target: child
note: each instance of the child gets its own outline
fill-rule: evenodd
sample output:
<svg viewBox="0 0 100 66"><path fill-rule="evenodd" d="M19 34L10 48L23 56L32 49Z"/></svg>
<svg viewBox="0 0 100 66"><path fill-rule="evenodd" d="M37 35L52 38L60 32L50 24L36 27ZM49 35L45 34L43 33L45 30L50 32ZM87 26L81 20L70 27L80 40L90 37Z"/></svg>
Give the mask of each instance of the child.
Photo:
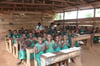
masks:
<svg viewBox="0 0 100 66"><path fill-rule="evenodd" d="M8 30L8 35L7 36L8 38L12 38L13 34L11 30Z"/></svg>
<svg viewBox="0 0 100 66"><path fill-rule="evenodd" d="M14 31L12 38L13 38L13 44L15 45L17 43L17 39L21 37L21 35L16 32L18 31Z"/></svg>
<svg viewBox="0 0 100 66"><path fill-rule="evenodd" d="M69 40L68 41L68 36L64 35L63 38L62 50L67 49L70 47Z"/></svg>
<svg viewBox="0 0 100 66"><path fill-rule="evenodd" d="M54 52L54 40L52 40L52 38L51 34L48 34L47 37L47 41L45 41L46 47L46 53L51 52L51 53Z"/></svg>
<svg viewBox="0 0 100 66"><path fill-rule="evenodd" d="M41 61L40 56L44 53L45 47L45 43L44 45L42 37L38 37L38 42L35 46L35 51L36 49L35 54L36 52L35 57L35 58L38 64L38 66L43 66L41 65Z"/></svg>
<svg viewBox="0 0 100 66"><path fill-rule="evenodd" d="M59 36L56 36L55 41L55 46L54 44L55 52L57 52L61 50L61 41L59 40Z"/></svg>
<svg viewBox="0 0 100 66"><path fill-rule="evenodd" d="M29 33L27 37L29 38L33 38L35 36L31 33Z"/></svg>

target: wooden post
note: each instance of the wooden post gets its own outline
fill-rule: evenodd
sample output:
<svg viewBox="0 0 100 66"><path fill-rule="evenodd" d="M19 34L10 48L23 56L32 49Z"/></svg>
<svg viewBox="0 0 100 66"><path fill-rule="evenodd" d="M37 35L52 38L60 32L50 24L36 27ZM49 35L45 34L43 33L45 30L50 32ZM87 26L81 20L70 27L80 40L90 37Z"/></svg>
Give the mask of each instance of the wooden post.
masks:
<svg viewBox="0 0 100 66"><path fill-rule="evenodd" d="M95 28L95 19L96 13L96 9L94 7L94 11L93 22L93 28ZM93 41L94 37L94 31L93 34L91 36L91 47L94 43Z"/></svg>
<svg viewBox="0 0 100 66"><path fill-rule="evenodd" d="M64 22L65 18L64 20L65 16L65 11L63 11L63 32L64 30Z"/></svg>
<svg viewBox="0 0 100 66"><path fill-rule="evenodd" d="M76 28L77 26L76 31L79 25L78 24L78 12L79 12L77 7L77 11L76 20L77 18L76 26Z"/></svg>

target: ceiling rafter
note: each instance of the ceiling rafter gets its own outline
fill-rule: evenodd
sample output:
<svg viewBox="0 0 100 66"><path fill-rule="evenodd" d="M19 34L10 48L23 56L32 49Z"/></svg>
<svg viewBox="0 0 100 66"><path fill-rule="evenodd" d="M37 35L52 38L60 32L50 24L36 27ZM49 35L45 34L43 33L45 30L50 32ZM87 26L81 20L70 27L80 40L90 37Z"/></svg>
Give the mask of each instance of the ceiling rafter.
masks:
<svg viewBox="0 0 100 66"><path fill-rule="evenodd" d="M64 11L76 10L78 8L79 9L83 9L96 8L100 7L100 3L99 5L100 1L98 0L99 1L90 0L92 1L89 0L89 2L85 0L75 0L77 1L69 0L49 0L48 3L46 0L40 0L42 1L39 0L41 2L34 2L38 0L33 0L32 1L30 4L28 1L28 3L24 0L23 0L19 2L14 1L14 2L6 0L7 1L0 1L0 10L8 10L6 9L11 10L15 11L14 10L16 11L16 9L20 11L21 11L21 8L24 12L24 10L27 11L28 11L28 8L30 12L31 11L34 9L34 11L38 10L42 10L43 12L43 10L50 11L48 10L57 11L61 11L66 10ZM49 3L48 4L49 1L51 2Z"/></svg>

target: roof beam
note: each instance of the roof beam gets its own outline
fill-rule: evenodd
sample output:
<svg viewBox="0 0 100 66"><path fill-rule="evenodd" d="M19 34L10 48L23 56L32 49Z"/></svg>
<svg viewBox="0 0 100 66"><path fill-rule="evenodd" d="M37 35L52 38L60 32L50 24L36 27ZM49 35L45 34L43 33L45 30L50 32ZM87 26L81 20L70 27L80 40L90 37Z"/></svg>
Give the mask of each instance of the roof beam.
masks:
<svg viewBox="0 0 100 66"><path fill-rule="evenodd" d="M87 21L91 21L95 20L96 21L100 21L100 17L95 17L97 18L84 18L78 19L78 21L80 22ZM65 20L56 20L53 22L77 22L77 21L77 19L69 19Z"/></svg>

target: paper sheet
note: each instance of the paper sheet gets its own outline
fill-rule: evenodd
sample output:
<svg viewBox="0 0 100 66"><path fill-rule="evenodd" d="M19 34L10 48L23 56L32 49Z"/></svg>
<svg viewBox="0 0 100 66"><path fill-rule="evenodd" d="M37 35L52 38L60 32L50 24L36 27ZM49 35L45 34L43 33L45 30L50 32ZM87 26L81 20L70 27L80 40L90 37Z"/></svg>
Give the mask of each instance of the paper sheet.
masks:
<svg viewBox="0 0 100 66"><path fill-rule="evenodd" d="M42 56L51 57L56 55L57 54L50 53L46 53L41 55L44 55Z"/></svg>
<svg viewBox="0 0 100 66"><path fill-rule="evenodd" d="M67 53L75 51L80 50L80 47L72 47L74 48L64 49L66 50L62 50L59 52Z"/></svg>

